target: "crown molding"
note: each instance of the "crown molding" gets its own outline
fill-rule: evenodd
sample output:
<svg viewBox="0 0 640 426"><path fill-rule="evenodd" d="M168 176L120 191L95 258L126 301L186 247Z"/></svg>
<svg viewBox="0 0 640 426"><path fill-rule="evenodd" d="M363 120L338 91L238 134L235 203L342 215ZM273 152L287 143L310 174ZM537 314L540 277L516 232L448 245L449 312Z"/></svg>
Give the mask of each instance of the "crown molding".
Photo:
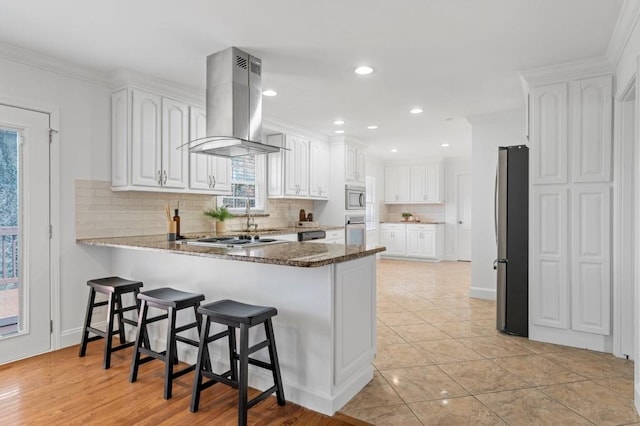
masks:
<svg viewBox="0 0 640 426"><path fill-rule="evenodd" d="M262 126L264 130L265 126L271 130L284 133L295 134L307 137L311 139L328 142L330 138L326 135L313 131L312 131L297 124L278 119L263 117Z"/></svg>
<svg viewBox="0 0 640 426"><path fill-rule="evenodd" d="M0 42L0 58L58 74L68 77L108 87L109 83L106 73L95 69L75 64L35 51L26 49Z"/></svg>
<svg viewBox="0 0 640 426"><path fill-rule="evenodd" d="M610 63L617 66L636 26L640 15L640 0L625 0L622 7L606 52L606 56Z"/></svg>
<svg viewBox="0 0 640 426"><path fill-rule="evenodd" d="M142 90L160 93L164 96L188 103L198 107L205 108L205 90L194 86L186 86L138 72L130 69L118 69L109 74L109 87L114 91L129 87L133 87Z"/></svg>
<svg viewBox="0 0 640 426"><path fill-rule="evenodd" d="M615 73L615 69L606 57L596 57L587 59L570 62L528 70L519 72L522 79L523 87L544 85L558 83L570 80L582 79Z"/></svg>

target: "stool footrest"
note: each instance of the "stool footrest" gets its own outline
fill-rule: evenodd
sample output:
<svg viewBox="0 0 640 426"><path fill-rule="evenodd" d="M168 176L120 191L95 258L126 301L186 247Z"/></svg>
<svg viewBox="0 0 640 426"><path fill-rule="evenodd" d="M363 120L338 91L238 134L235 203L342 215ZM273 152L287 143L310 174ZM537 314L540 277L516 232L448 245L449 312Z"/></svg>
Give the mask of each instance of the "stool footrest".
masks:
<svg viewBox="0 0 640 426"><path fill-rule="evenodd" d="M264 368L265 369L269 370L273 370L273 368L272 364L264 362L265 361L258 360L251 358L249 358L248 361L249 364Z"/></svg>
<svg viewBox="0 0 640 426"><path fill-rule="evenodd" d="M114 310L114 313L122 313L138 309L136 305L131 305L133 306L130 306Z"/></svg>
<svg viewBox="0 0 640 426"><path fill-rule="evenodd" d="M175 338L175 340L183 343L189 344L193 346L198 347L199 346L199 342L185 337L176 335Z"/></svg>
<svg viewBox="0 0 640 426"><path fill-rule="evenodd" d="M251 354L257 351L266 347L270 344L269 340L268 339L264 341L257 344L253 346L248 349L248 354Z"/></svg>
<svg viewBox="0 0 640 426"><path fill-rule="evenodd" d="M247 409L249 409L252 407L265 399L277 390L277 387L274 385L253 399L247 402Z"/></svg>
<svg viewBox="0 0 640 426"><path fill-rule="evenodd" d="M222 374L222 375L206 371L201 371L202 376L211 380L205 382L201 385L201 389L208 387L218 382L223 383L236 389L238 388L238 382L231 379L225 376L231 376L231 371L228 371Z"/></svg>
<svg viewBox="0 0 640 426"><path fill-rule="evenodd" d="M140 346L138 349L139 352L143 354L147 355L149 360L153 359L157 359L162 361L166 361L167 356L166 355L166 350L161 352L157 352L147 348ZM144 359L139 362L141 363L144 362Z"/></svg>
<svg viewBox="0 0 640 426"><path fill-rule="evenodd" d="M102 301L98 302L94 302L91 306L93 308L102 306L106 306L108 303L108 301Z"/></svg>
<svg viewBox="0 0 640 426"><path fill-rule="evenodd" d="M176 327L175 330L176 333L180 333L181 332L198 326L198 324L197 322L193 322L193 323L186 324L182 326Z"/></svg>
<svg viewBox="0 0 640 426"><path fill-rule="evenodd" d="M118 351L132 346L136 343L132 341L133 342L126 342L122 344L112 347L111 351L113 352Z"/></svg>
<svg viewBox="0 0 640 426"><path fill-rule="evenodd" d="M197 365L189 365L189 366L179 371L173 373L172 375L172 379L175 378L179 377L190 372L195 370L196 366Z"/></svg>
<svg viewBox="0 0 640 426"><path fill-rule="evenodd" d="M126 318L124 318L123 317L122 322L133 326L137 326L137 321L135 320L130 319Z"/></svg>
<svg viewBox="0 0 640 426"><path fill-rule="evenodd" d="M145 323L148 324L166 319L168 318L168 314L165 314L150 318L149 318L145 320Z"/></svg>
<svg viewBox="0 0 640 426"><path fill-rule="evenodd" d="M229 330L225 330L225 331L220 332L207 338L206 342L207 344L215 341L221 338L229 336Z"/></svg>
<svg viewBox="0 0 640 426"><path fill-rule="evenodd" d="M106 336L106 332L102 330L89 326L85 329L89 332L96 334L97 336L91 337L89 341L93 341L91 339L96 340L98 339L96 338L105 338Z"/></svg>

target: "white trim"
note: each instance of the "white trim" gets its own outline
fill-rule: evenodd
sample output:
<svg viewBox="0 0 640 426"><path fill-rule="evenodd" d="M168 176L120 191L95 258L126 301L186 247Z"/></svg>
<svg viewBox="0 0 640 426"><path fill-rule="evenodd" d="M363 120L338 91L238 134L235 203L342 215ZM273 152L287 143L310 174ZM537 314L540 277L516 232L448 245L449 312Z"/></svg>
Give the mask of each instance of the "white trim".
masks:
<svg viewBox="0 0 640 426"><path fill-rule="evenodd" d="M615 72L614 68L605 57L596 57L587 59L570 62L527 70L520 72L521 78L525 81L521 81L524 87L554 84L568 81L594 77L611 74Z"/></svg>
<svg viewBox="0 0 640 426"><path fill-rule="evenodd" d="M529 329L529 339L531 340L573 347L583 349L587 349L600 352L612 353L612 341L611 336L606 336L598 334L581 332L561 328L547 327L530 324Z"/></svg>
<svg viewBox="0 0 640 426"><path fill-rule="evenodd" d="M266 128L277 133L291 134L328 143L329 143L329 137L320 133L314 132L296 124L273 118L263 118L262 124L263 130ZM263 134L263 139L267 138Z"/></svg>
<svg viewBox="0 0 640 426"><path fill-rule="evenodd" d="M474 298L490 300L496 300L496 290L492 289L476 287L470 287L469 293L469 297Z"/></svg>
<svg viewBox="0 0 640 426"><path fill-rule="evenodd" d="M90 68L67 62L35 51L17 47L6 43L0 42L0 57L13 62L19 63L43 70L59 74L68 77L93 83L101 86L110 87L106 74L100 71Z"/></svg>
<svg viewBox="0 0 640 426"><path fill-rule="evenodd" d="M171 81L155 77L132 70L128 69L119 69L109 74L109 86L114 92L125 88L134 88L160 94L164 97L166 97L195 106L199 108L205 109L205 87L187 86L175 83Z"/></svg>
<svg viewBox="0 0 640 426"><path fill-rule="evenodd" d="M620 324L624 321L622 317L622 303L621 290L625 277L623 269L629 266L622 263L623 255L626 251L625 244L628 240L628 227L625 220L625 209L627 197L633 190L624 185L630 179L634 180L635 165L631 168L625 167L624 159L628 157L630 148L635 150L635 143L631 140L631 148L628 139L622 139L625 135L624 129L628 124L626 120L626 105L630 101L626 100L635 88L635 74L617 99L615 99L614 118L614 169L615 173L613 186L614 194L613 214L614 222L614 228L612 245L613 249L612 257L613 323L612 335L613 339L613 355L620 357L627 355L622 353L622 337Z"/></svg>
<svg viewBox="0 0 640 426"><path fill-rule="evenodd" d="M640 15L640 1L636 0L625 0L622 7L607 49L606 56L610 63L616 66L618 65L623 53L636 26Z"/></svg>

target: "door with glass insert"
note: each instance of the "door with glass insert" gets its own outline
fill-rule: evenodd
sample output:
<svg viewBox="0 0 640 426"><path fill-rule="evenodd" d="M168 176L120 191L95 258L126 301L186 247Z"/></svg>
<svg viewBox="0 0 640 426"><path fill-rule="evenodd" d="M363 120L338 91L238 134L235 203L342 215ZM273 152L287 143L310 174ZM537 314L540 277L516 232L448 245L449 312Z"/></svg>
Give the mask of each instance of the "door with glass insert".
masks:
<svg viewBox="0 0 640 426"><path fill-rule="evenodd" d="M0 364L47 351L51 348L50 327L51 313L50 276L50 232L49 125L49 114L7 106L0 104Z"/></svg>

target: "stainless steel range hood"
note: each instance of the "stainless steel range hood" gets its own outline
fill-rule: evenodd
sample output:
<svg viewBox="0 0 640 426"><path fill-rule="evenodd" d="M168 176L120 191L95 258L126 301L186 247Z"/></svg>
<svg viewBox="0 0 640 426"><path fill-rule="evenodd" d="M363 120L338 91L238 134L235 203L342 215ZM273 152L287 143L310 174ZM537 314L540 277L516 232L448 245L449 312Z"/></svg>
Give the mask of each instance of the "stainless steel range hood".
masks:
<svg viewBox="0 0 640 426"><path fill-rule="evenodd" d="M262 67L261 60L235 47L231 47L207 57L206 118L206 137L190 141L185 147L192 153L229 157L266 154L279 151L280 148L262 143L262 85L261 81Z"/></svg>

